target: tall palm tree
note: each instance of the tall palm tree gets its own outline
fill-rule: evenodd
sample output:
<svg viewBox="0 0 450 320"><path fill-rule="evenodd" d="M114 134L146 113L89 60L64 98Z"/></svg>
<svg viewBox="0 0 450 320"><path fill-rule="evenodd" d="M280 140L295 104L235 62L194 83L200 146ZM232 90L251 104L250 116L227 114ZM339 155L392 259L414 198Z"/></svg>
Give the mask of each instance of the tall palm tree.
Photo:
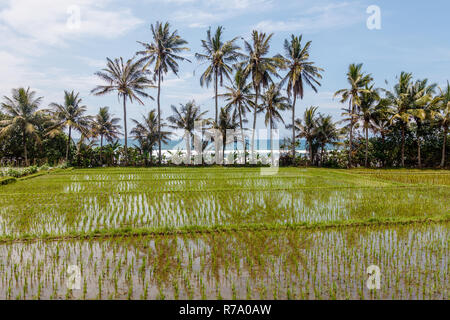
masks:
<svg viewBox="0 0 450 320"><path fill-rule="evenodd" d="M166 119L171 123L170 127L176 129L181 129L185 131L184 137L186 142L187 156L187 163L190 164L191 160L191 142L193 135L193 131L195 128L195 122L202 120L207 111L201 113L200 107L196 105L195 101L191 101L183 105L184 104L180 104L180 109L172 105L171 108L174 114Z"/></svg>
<svg viewBox="0 0 450 320"><path fill-rule="evenodd" d="M412 105L409 111L416 125L417 153L418 151L418 167L421 168L422 166L421 155L421 150L423 129L425 121L434 118L434 107L440 102L441 98L437 96L433 98L437 84L428 84L428 78L423 80L418 80L411 86L411 90L410 94L412 99Z"/></svg>
<svg viewBox="0 0 450 320"><path fill-rule="evenodd" d="M143 60L135 61L132 59L128 59L125 63L122 57L114 59L114 61L107 57L107 67L101 71L94 74L107 83L108 84L98 86L90 92L98 96L116 92L119 99L122 98L123 102L123 113L125 145L125 164L128 165L127 129L126 103L128 99L132 104L135 100L141 105L145 105L141 98L148 98L153 99L145 90L149 88L154 88L153 82L148 77L148 72L142 68Z"/></svg>
<svg viewBox="0 0 450 320"><path fill-rule="evenodd" d="M157 81L158 94L157 95L158 117L158 132L161 133L161 110L160 106L161 84L164 78L164 75L170 71L177 75L178 75L179 68L178 61L191 61L179 55L183 51L187 51L190 49L183 46L188 43L188 42L180 37L177 30L170 32L170 25L167 21L166 23L156 22L155 26L151 25L152 38L153 42L151 43L147 43L139 42L145 49L137 52L137 55L142 55L145 62L144 69L150 65L154 64L154 81ZM159 150L158 157L160 165L162 160L161 151L161 144L162 136L158 138Z"/></svg>
<svg viewBox="0 0 450 320"><path fill-rule="evenodd" d="M316 132L315 135L321 148L320 158L322 165L324 160L325 148L327 144L335 144L339 139L339 134L335 124L332 119L331 115L325 116L320 113L317 122Z"/></svg>
<svg viewBox="0 0 450 320"><path fill-rule="evenodd" d="M41 118L38 108L42 100L42 97L35 97L37 92L29 90L31 88L20 88L16 89L13 89L11 98L5 96L4 101L1 106L7 117L7 119L0 121L1 130L0 131L0 140L10 135L14 130L19 129L22 134L25 164L28 165L27 139L28 137L39 143L41 141L37 131L37 126Z"/></svg>
<svg viewBox="0 0 450 320"><path fill-rule="evenodd" d="M313 143L317 133L318 118L316 114L318 107L312 106L306 109L303 116L303 120L298 118L296 119L294 124L296 132L298 132L296 138L303 138L306 140L308 147L308 151L311 164L314 158L313 149ZM290 125L287 127L290 128Z"/></svg>
<svg viewBox="0 0 450 320"><path fill-rule="evenodd" d="M352 154L353 132L353 128L356 122L355 110L357 106L359 106L361 102L360 99L360 94L367 91L365 88L373 79L370 74L366 76L362 71L362 64L351 64L347 73L347 80L351 88L338 90L333 96L341 96L341 103L349 102L350 117L349 144L349 167L352 167Z"/></svg>
<svg viewBox="0 0 450 320"><path fill-rule="evenodd" d="M290 102L288 98L282 95L280 86L275 84L271 84L269 88L265 92L262 98L264 103L263 108L263 112L265 112L265 125L269 126L270 132L270 145L272 165L274 160L273 149L273 129L276 129L276 124L279 120L284 124L283 116L279 113L286 110L291 108Z"/></svg>
<svg viewBox="0 0 450 320"><path fill-rule="evenodd" d="M284 43L285 57L284 55L286 66L288 71L282 82L287 81L287 91L289 99L293 95L292 114L292 154L294 162L295 160L295 128L294 124L295 120L295 109L297 97L303 100L304 94L304 89L305 83L317 93L317 86L321 85L318 79L322 78L321 74L324 70L314 65L314 62L310 61L310 51L311 41L309 41L302 47L302 35L297 37L292 34L290 41L286 39Z"/></svg>
<svg viewBox="0 0 450 320"><path fill-rule="evenodd" d="M239 119L239 125L241 133L241 139L243 144L244 150L244 163L247 164L246 147L246 143L244 129L243 124L246 113L250 111L250 107L253 106L253 95L251 91L252 85L247 82L247 78L244 73L242 68L238 67L236 70L233 81L231 86L225 86L227 92L219 96L225 97L225 101L227 102L226 109L230 106L234 106L238 113Z"/></svg>
<svg viewBox="0 0 450 320"><path fill-rule="evenodd" d="M401 166L404 167L404 163L405 157L404 153L405 149L405 138L406 130L411 118L410 109L412 104L410 92L411 92L411 87L412 75L411 73L401 72L401 73L398 79L398 83L394 86L393 91L387 91L386 96L389 100L393 108L393 114L390 120L391 124L394 122L399 122L401 129Z"/></svg>
<svg viewBox="0 0 450 320"><path fill-rule="evenodd" d="M442 169L445 165L446 145L447 141L448 129L450 122L450 84L447 80L447 86L444 90L440 90L441 103L441 107L439 108L439 112L435 113L439 127L443 128L443 138L442 153L440 166Z"/></svg>
<svg viewBox="0 0 450 320"><path fill-rule="evenodd" d="M266 35L266 33L259 32L255 30L252 33L252 44L244 40L245 49L247 53L244 60L241 64L245 75L251 75L252 83L255 93L255 101L253 106L254 110L253 127L251 147L252 162L254 162L255 135L256 127L257 114L260 110L258 103L261 88L267 88L272 81L272 77L280 77L277 70L284 67L284 59L279 55L272 57L268 57L270 46L270 42L273 34Z"/></svg>
<svg viewBox="0 0 450 320"><path fill-rule="evenodd" d="M68 127L68 139L66 149L66 161L69 161L71 139L72 129L76 130L80 133L88 137L91 120L91 117L86 115L87 107L82 104L82 100L79 96L79 93L64 91L64 104L53 103L49 104L52 109L53 118L57 121L54 125L49 128L48 135L52 137Z"/></svg>
<svg viewBox="0 0 450 320"><path fill-rule="evenodd" d="M227 143L228 143L227 130L234 130L240 126L238 119L238 110L236 109L232 112L232 104L220 109L219 120L217 123L213 121L212 128L219 130L222 136L222 153L224 159L225 157L225 151ZM225 164L225 162L222 163Z"/></svg>
<svg viewBox="0 0 450 320"><path fill-rule="evenodd" d="M120 118L114 118L112 114L109 113L109 107L101 107L93 122L93 131L95 135L100 135L100 160L103 165L103 154L102 156L103 148L103 139L111 143L120 136L120 132L121 126L117 124L120 120Z"/></svg>
<svg viewBox="0 0 450 320"><path fill-rule="evenodd" d="M201 86L205 85L208 87L211 82L214 82L215 98L215 122L218 122L218 85L223 86L223 78L225 77L231 81L230 75L232 72L232 64L236 63L242 55L239 51L240 47L235 44L238 38L238 36L228 41L222 41L223 27L219 26L216 30L214 36L211 36L211 28L208 28L206 40L201 40L202 46L204 53L196 53L195 56L197 60L208 64L208 66L201 76L200 81Z"/></svg>
<svg viewBox="0 0 450 320"><path fill-rule="evenodd" d="M368 153L369 129L371 129L371 120L373 120L375 116L377 111L380 107L380 103L381 99L379 95L379 90L374 88L373 84L370 86L366 85L366 92L362 92L360 96L360 103L357 109L357 117L361 122L365 137L365 167L368 167Z"/></svg>
<svg viewBox="0 0 450 320"><path fill-rule="evenodd" d="M155 109L152 109L147 115L143 115L143 119L142 123L132 118L132 122L136 125L135 126L130 133L133 134L133 138L139 142L141 150L144 154L148 152L149 154L151 164L153 161L153 150L155 145L161 141L166 144L169 140L170 132L160 130L167 125L160 123Z"/></svg>

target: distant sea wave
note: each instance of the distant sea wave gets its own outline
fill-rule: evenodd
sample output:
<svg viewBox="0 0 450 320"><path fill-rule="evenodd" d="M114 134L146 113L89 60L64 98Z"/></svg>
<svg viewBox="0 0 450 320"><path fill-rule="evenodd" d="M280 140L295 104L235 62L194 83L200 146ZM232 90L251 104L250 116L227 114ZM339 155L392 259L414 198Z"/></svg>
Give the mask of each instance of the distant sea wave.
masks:
<svg viewBox="0 0 450 320"><path fill-rule="evenodd" d="M178 149L182 150L186 149L184 140L172 140L167 143L162 143L162 150L178 150ZM256 145L256 150L270 150L270 140L266 139L255 139ZM297 151L306 151L306 140L301 138L299 146L295 147ZM139 146L138 141L133 139L128 139L128 146ZM243 143L237 142L234 148L239 149L243 149L242 144ZM283 139L278 140L278 146L281 147L285 141ZM119 144L124 145L125 139L119 139ZM326 149L331 150L334 148L331 146L327 146ZM232 148L233 144L229 144L226 148ZM247 141L247 145L250 146L251 141ZM276 145L274 142L274 148Z"/></svg>

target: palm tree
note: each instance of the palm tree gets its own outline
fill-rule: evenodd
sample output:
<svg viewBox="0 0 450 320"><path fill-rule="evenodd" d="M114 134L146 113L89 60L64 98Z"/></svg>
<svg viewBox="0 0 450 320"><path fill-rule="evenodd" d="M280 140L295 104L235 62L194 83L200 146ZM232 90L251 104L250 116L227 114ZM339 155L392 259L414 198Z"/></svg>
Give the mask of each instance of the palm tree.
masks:
<svg viewBox="0 0 450 320"><path fill-rule="evenodd" d="M5 96L4 101L1 105L2 109L6 113L7 119L0 121L0 125L2 128L0 131L0 140L11 134L14 130L19 129L22 134L22 140L24 151L25 164L28 165L27 142L28 136L39 144L41 140L37 132L37 125L41 119L40 114L41 112L37 110L43 98L41 97L36 98L36 91L30 91L30 88L19 88L12 90L12 97L10 98Z"/></svg>
<svg viewBox="0 0 450 320"><path fill-rule="evenodd" d="M360 105L360 94L366 91L365 87L373 80L370 74L366 76L362 71L362 64L351 64L347 73L347 80L350 85L350 89L342 89L337 91L333 96L341 96L341 103L349 102L350 117L349 144L349 167L352 167L352 153L353 131L353 127L356 121L355 112L355 108Z"/></svg>
<svg viewBox="0 0 450 320"><path fill-rule="evenodd" d="M257 114L260 110L258 103L258 99L260 94L261 88L267 88L269 84L273 82L271 77L280 77L278 73L278 68L284 68L284 59L279 55L272 57L268 57L270 46L270 41L273 35L273 34L267 35L264 33L254 30L252 33L252 44L244 40L245 48L247 54L242 64L245 76L250 75L252 80L252 84L255 92L254 113L252 139L251 146L252 162L254 162L255 133L256 127Z"/></svg>
<svg viewBox="0 0 450 320"><path fill-rule="evenodd" d="M234 130L240 126L238 119L238 111L235 109L232 113L232 106L228 105L227 107L221 108L218 123L214 122L212 126L215 129L219 130L222 136L222 154L225 159L225 150L227 143L229 139L227 141L227 130ZM222 163L225 164L225 162Z"/></svg>
<svg viewBox="0 0 450 320"><path fill-rule="evenodd" d="M443 130L443 139L442 154L440 166L442 169L445 165L446 145L447 141L448 129L450 122L450 84L447 80L447 86L444 92L442 89L440 94L441 100L441 107L439 111L435 115L437 119L437 123Z"/></svg>
<svg viewBox="0 0 450 320"><path fill-rule="evenodd" d="M93 122L93 133L96 135L100 135L100 160L103 165L103 154L102 156L103 148L103 139L105 138L108 142L112 143L115 139L119 138L121 126L117 124L120 120L120 118L114 118L109 112L109 107L101 107Z"/></svg>
<svg viewBox="0 0 450 320"><path fill-rule="evenodd" d="M64 91L64 104L53 103L49 104L52 109L53 117L57 122L49 128L48 134L51 138L66 128L68 128L68 139L66 149L66 161L69 161L71 139L72 129L76 130L82 134L88 136L91 121L91 117L84 115L88 108L84 105L82 105L82 100L79 96L79 93Z"/></svg>
<svg viewBox="0 0 450 320"><path fill-rule="evenodd" d="M179 109L172 105L171 108L174 114L166 119L171 123L170 127L176 129L181 129L185 131L185 137L187 153L187 163L190 164L191 160L191 142L193 130L195 129L195 121L201 121L203 117L207 112L201 112L200 107L195 104L195 101L191 101L183 105L184 104L180 104L181 108Z"/></svg>
<svg viewBox="0 0 450 320"><path fill-rule="evenodd" d="M150 162L153 163L153 149L155 145L161 141L166 144L169 140L170 132L165 131L161 131L161 128L167 126L163 123L160 124L155 108L149 112L147 116L143 115L143 123L133 119L132 120L135 125L130 134L133 134L133 138L139 142L142 153L148 152L150 157Z"/></svg>
<svg viewBox="0 0 450 320"><path fill-rule="evenodd" d="M270 148L271 152L272 164L274 159L273 150L273 129L276 129L276 124L279 120L284 124L283 116L279 112L290 109L291 107L289 99L281 94L281 90L280 86L275 84L271 84L264 94L262 98L264 103L263 112L265 112L265 125L269 126L270 132Z"/></svg>
<svg viewBox="0 0 450 320"><path fill-rule="evenodd" d="M238 37L236 37L231 40L224 42L222 39L223 27L219 25L213 37L211 35L211 28L208 29L206 40L201 40L202 46L204 53L196 53L195 56L198 61L207 63L209 64L207 68L203 73L200 79L201 86L206 85L208 87L211 82L214 81L215 99L215 121L217 124L218 118L218 85L222 86L224 76L231 81L230 75L232 71L232 64L237 62L242 55L239 51L240 47L235 44Z"/></svg>
<svg viewBox="0 0 450 320"><path fill-rule="evenodd" d="M246 143L244 130L243 123L244 122L243 118L250 109L253 104L253 95L251 92L251 83L247 83L247 78L243 72L242 68L238 67L235 73L235 75L231 86L225 86L227 92L219 96L225 97L225 101L229 103L225 107L234 106L238 113L239 117L239 124L241 133L241 137L244 149L244 164L248 163L247 162L246 149Z"/></svg>
<svg viewBox="0 0 450 320"><path fill-rule="evenodd" d="M139 42L144 48L144 50L137 52L137 55L142 55L146 64L143 69L154 63L154 75L153 79L159 84L157 85L158 91L157 98L158 114L158 135L161 131L161 110L160 105L161 85L164 75L170 71L178 76L179 66L177 61L191 61L179 55L180 52L189 50L189 48L182 46L188 43L188 42L180 37L177 30L171 32L169 23L156 22L155 26L151 25L151 27L153 42L149 44L141 42ZM158 138L159 150L158 159L160 165L162 160L161 151L161 144L162 136Z"/></svg>
<svg viewBox="0 0 450 320"><path fill-rule="evenodd" d="M321 85L317 79L322 79L321 71L325 71L313 64L315 63L309 60L310 57L309 52L311 44L310 40L302 47L302 34L298 37L291 35L291 40L289 41L286 39L284 43L285 56L284 56L286 65L288 72L283 80L283 84L287 80L287 91L289 99L293 95L292 114L292 151L293 161L295 161L295 109L297 96L303 99L304 93L304 83L310 87L317 93L317 86Z"/></svg>
<svg viewBox="0 0 450 320"><path fill-rule="evenodd" d="M366 91L361 93L360 98L360 104L357 108L357 115L356 115L359 119L361 121L365 137L365 167L368 167L368 143L369 139L368 135L371 128L371 120L373 120L375 116L377 111L380 107L381 99L379 95L379 89L374 89L372 84L371 86L366 85Z"/></svg>
<svg viewBox="0 0 450 320"><path fill-rule="evenodd" d="M434 117L434 107L440 102L441 98L437 97L433 98L437 84L428 85L428 79L418 80L411 86L411 90L410 94L412 99L412 105L410 110L409 110L416 125L417 153L418 151L418 167L422 168L421 153L421 149L422 141L421 137L423 133L423 129L424 121L429 120Z"/></svg>
<svg viewBox="0 0 450 320"><path fill-rule="evenodd" d="M335 144L339 140L339 136L338 131L336 127L336 124L332 121L332 117L330 115L326 116L319 114L319 117L317 121L316 133L315 134L319 144L321 148L321 152L320 157L322 165L324 160L325 146L328 144Z"/></svg>
<svg viewBox="0 0 450 320"><path fill-rule="evenodd" d="M296 138L305 138L307 142L308 146L308 151L311 164L314 158L313 151L313 142L316 136L317 131L317 127L318 121L316 113L318 107L310 106L312 107L306 108L303 116L303 120L297 118L294 124L296 132L299 132ZM287 127L290 128L290 126Z"/></svg>
<svg viewBox="0 0 450 320"><path fill-rule="evenodd" d="M386 93L387 98L389 99L390 103L393 107L393 114L390 120L391 124L394 122L399 122L401 129L401 166L404 167L404 162L405 158L404 154L405 148L405 135L407 127L410 121L411 115L409 111L411 107L411 87L412 73L401 72L398 82L394 87L392 92L388 91Z"/></svg>
<svg viewBox="0 0 450 320"><path fill-rule="evenodd" d="M109 58L107 58L107 67L101 71L94 73L108 84L98 86L90 92L98 96L114 92L117 92L118 98L122 98L123 102L125 147L125 164L128 165L127 129L126 105L127 99L132 103L136 100L139 104L144 105L144 103L141 98L153 98L143 90L154 87L151 80L147 77L148 72L142 69L142 60L136 61L129 59L125 64L122 58L117 58L113 61Z"/></svg>

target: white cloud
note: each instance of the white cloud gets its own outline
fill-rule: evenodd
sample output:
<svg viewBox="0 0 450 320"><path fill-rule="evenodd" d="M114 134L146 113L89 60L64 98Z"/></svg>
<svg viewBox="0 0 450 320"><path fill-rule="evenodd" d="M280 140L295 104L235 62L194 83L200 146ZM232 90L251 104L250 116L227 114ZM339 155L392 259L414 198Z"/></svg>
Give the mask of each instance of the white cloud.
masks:
<svg viewBox="0 0 450 320"><path fill-rule="evenodd" d="M173 18L175 21L187 24L190 28L203 28L215 23L234 18L244 14L250 13L254 14L258 12L265 11L271 8L273 4L273 0L229 0L225 1L221 0L203 0L201 1L193 2L189 1L192 5L185 4L183 8L184 9L175 11ZM179 0L165 0L170 3L174 1L178 2Z"/></svg>
<svg viewBox="0 0 450 320"><path fill-rule="evenodd" d="M363 21L365 12L358 4L345 2L343 3L332 3L325 6L318 6L307 9L300 15L293 19L278 21L270 20L263 20L252 28L269 32L274 32L279 31L283 32L300 30L303 32L315 32L327 29L335 28L339 28L356 24L357 23Z"/></svg>
<svg viewBox="0 0 450 320"><path fill-rule="evenodd" d="M9 0L6 6L0 12L0 24L4 33L7 28L10 35L14 34L24 40L33 42L37 42L41 45L55 45L63 43L74 37L87 36L97 36L110 38L119 36L134 28L143 22L143 21L133 16L129 9L110 9L111 0L60 0L56 1L50 0L42 0L38 1L30 0ZM70 23L77 20L77 15L76 11L70 11L69 8L79 8L79 24L72 28Z"/></svg>

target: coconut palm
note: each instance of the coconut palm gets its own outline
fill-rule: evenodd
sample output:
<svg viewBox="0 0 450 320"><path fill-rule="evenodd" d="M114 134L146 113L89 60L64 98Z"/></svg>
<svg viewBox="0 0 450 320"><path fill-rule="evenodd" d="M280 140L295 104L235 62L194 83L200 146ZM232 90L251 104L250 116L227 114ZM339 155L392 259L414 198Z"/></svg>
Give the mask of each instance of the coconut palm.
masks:
<svg viewBox="0 0 450 320"><path fill-rule="evenodd" d="M442 154L440 166L442 169L445 165L446 145L447 141L448 129L450 122L450 84L447 80L447 86L444 91L440 89L440 93L441 103L439 110L435 114L437 125L443 129L443 137Z"/></svg>
<svg viewBox="0 0 450 320"><path fill-rule="evenodd" d="M341 96L340 102L344 103L348 101L349 105L350 115L349 138L349 167L352 167L352 152L353 132L353 128L356 122L355 110L357 106L361 104L360 97L361 93L368 91L365 88L373 79L370 74L366 76L362 71L362 64L351 64L347 73L347 80L351 88L338 90L333 96Z"/></svg>
<svg viewBox="0 0 450 320"><path fill-rule="evenodd" d="M273 34L266 35L266 33L259 32L255 30L252 33L252 44L244 40L245 49L247 53L244 58L244 60L241 64L245 75L251 76L252 83L255 94L255 101L253 105L254 110L253 119L253 128L251 146L252 162L254 162L255 135L256 127L257 114L260 110L258 103L259 95L260 97L261 88L266 88L273 82L271 77L275 77L279 78L278 69L284 67L284 59L279 55L272 57L268 57L270 46L270 42Z"/></svg>
<svg viewBox="0 0 450 320"><path fill-rule="evenodd" d="M253 95L251 91L252 85L247 82L247 78L243 71L239 66L236 70L231 86L225 86L227 92L219 96L224 97L227 103L226 107L234 106L237 111L239 118L239 125L241 133L241 139L243 144L244 150L244 163L247 164L245 134L243 124L246 113L250 111L250 107L253 106Z"/></svg>
<svg viewBox="0 0 450 320"><path fill-rule="evenodd" d="M386 96L389 100L392 107L392 116L390 120L391 124L395 122L399 123L401 130L401 166L404 167L404 162L405 158L404 154L405 148L405 136L407 128L411 118L410 110L412 105L411 96L411 88L412 74L410 73L402 72L398 79L398 83L394 87L392 91L387 91Z"/></svg>
<svg viewBox="0 0 450 320"><path fill-rule="evenodd" d="M293 95L292 112L292 141L295 142L295 126L293 125L295 121L295 109L297 97L303 100L304 94L304 88L305 84L317 92L317 87L321 85L318 79L322 78L321 74L324 70L314 65L314 62L310 61L310 51L311 41L308 41L303 47L302 42L302 35L298 36L291 35L291 40L285 40L284 45L285 55L284 55L286 66L288 71L283 80L283 83L287 81L287 92L289 99ZM292 144L292 155L295 162L295 143Z"/></svg>
<svg viewBox="0 0 450 320"><path fill-rule="evenodd" d="M318 107L312 106L306 109L303 116L303 120L298 118L296 119L294 124L296 132L298 132L296 138L303 138L306 140L308 147L308 151L311 164L314 158L313 151L313 143L317 133L317 129L318 119L316 112L317 112ZM290 128L290 126L287 127Z"/></svg>
<svg viewBox="0 0 450 320"><path fill-rule="evenodd" d="M109 113L109 107L101 107L98 113L95 117L93 123L93 134L100 137L100 160L103 165L103 158L102 154L103 150L103 143L104 137L107 142L111 143L120 136L120 132L121 126L117 124L120 120L120 118L114 118L112 114Z"/></svg>
<svg viewBox="0 0 450 320"><path fill-rule="evenodd" d="M129 59L124 63L123 58L116 58L114 61L107 57L107 67L101 71L94 73L107 84L98 86L91 91L94 94L99 96L108 94L113 92L117 93L119 99L122 98L123 104L123 113L125 145L125 164L128 164L127 130L126 103L128 99L132 104L135 100L141 105L145 105L141 98L149 98L153 99L145 90L149 88L154 88L153 83L148 77L149 72L143 69L143 60L136 61L133 59Z"/></svg>
<svg viewBox="0 0 450 320"><path fill-rule="evenodd" d="M437 96L433 98L437 84L428 84L428 79L418 80L412 85L410 89L410 93L412 100L412 105L409 111L416 125L417 153L418 151L418 167L422 168L421 153L422 138L424 123L426 120L430 120L435 117L434 114L435 114L434 107L440 103L441 98Z"/></svg>
<svg viewBox="0 0 450 320"><path fill-rule="evenodd" d="M280 121L284 124L283 116L279 112L285 111L291 108L290 102L288 98L282 95L280 86L275 84L271 84L269 88L265 92L262 98L263 102L263 110L261 111L265 113L265 125L269 126L270 132L270 147L272 159L273 159L273 129L276 129L276 123Z"/></svg>
<svg viewBox="0 0 450 320"><path fill-rule="evenodd" d="M160 123L155 108L146 115L142 116L143 120L142 123L132 118L132 121L135 125L131 132L134 138L139 142L141 151L143 154L148 153L150 157L150 162L153 163L153 150L155 145L161 141L164 143L168 143L171 132L160 130L166 126L164 123Z"/></svg>
<svg viewBox="0 0 450 320"><path fill-rule="evenodd" d="M379 89L374 89L373 85L370 86L366 85L366 91L361 93L360 98L360 103L357 107L357 112L356 116L362 124L363 129L365 138L365 167L368 167L368 151L369 131L371 128L371 121L375 118L377 111L381 106L385 100L381 100L379 93Z"/></svg>
<svg viewBox="0 0 450 320"><path fill-rule="evenodd" d="M339 133L337 128L330 115L325 116L320 113L317 121L316 128L315 137L320 146L321 150L320 157L322 165L323 163L324 159L325 148L327 144L334 144L339 141Z"/></svg>
<svg viewBox="0 0 450 320"><path fill-rule="evenodd" d="M174 114L166 119L171 123L170 127L176 129L181 129L185 131L184 137L186 142L187 158L187 163L190 164L191 160L191 140L193 136L193 131L195 128L195 121L201 121L207 112L201 112L200 107L196 105L195 101L191 101L183 105L184 104L180 104L180 109L172 105L171 108Z"/></svg>
<svg viewBox="0 0 450 320"><path fill-rule="evenodd" d="M161 83L164 79L164 75L170 71L177 75L178 75L179 68L178 61L190 61L184 57L178 55L182 52L190 49L184 46L188 42L180 37L177 30L170 32L170 25L167 21L166 23L156 22L155 26L151 24L152 39L152 43L139 42L145 49L137 52L137 55L142 55L145 62L144 69L153 64L154 64L153 72L154 76L153 78L157 83L158 92L157 96L158 118L158 132L161 132L161 110L160 105L161 87ZM160 165L162 160L161 151L161 144L162 136L158 138L159 151L158 155L159 163Z"/></svg>
<svg viewBox="0 0 450 320"><path fill-rule="evenodd" d="M12 90L12 97L10 98L5 96L4 101L1 106L6 115L6 119L0 121L1 130L0 131L0 139L3 139L13 133L16 129L20 130L22 134L25 164L28 165L27 139L30 138L40 144L40 138L37 132L37 128L38 124L41 119L41 111L37 111L43 97L36 97L36 92L29 89L31 88L20 88Z"/></svg>
<svg viewBox="0 0 450 320"><path fill-rule="evenodd" d="M238 111L236 108L233 112L232 108L232 104L220 109L219 120L217 123L213 121L212 127L220 131L222 138L222 154L225 158L225 150L227 143L232 142L227 135L227 130L236 130L240 126L240 122L238 120Z"/></svg>
<svg viewBox="0 0 450 320"><path fill-rule="evenodd" d="M69 161L70 150L70 146L72 138L72 128L83 135L88 136L92 117L85 115L87 109L86 105L82 105L82 100L79 96L79 93L64 91L64 104L52 103L48 106L52 108L51 112L56 123L49 128L47 135L53 137L65 129L68 128L68 139L66 149L66 161Z"/></svg>
<svg viewBox="0 0 450 320"><path fill-rule="evenodd" d="M238 36L228 41L222 41L223 31L223 27L219 25L213 37L211 34L211 28L208 28L206 40L201 40L202 46L204 53L196 53L195 56L199 62L208 63L208 66L200 78L200 82L201 86L207 85L207 88L212 81L214 83L215 97L215 121L217 124L218 118L218 85L222 86L224 77L231 81L232 65L237 62L242 55L239 51L240 47L235 44L238 38Z"/></svg>

